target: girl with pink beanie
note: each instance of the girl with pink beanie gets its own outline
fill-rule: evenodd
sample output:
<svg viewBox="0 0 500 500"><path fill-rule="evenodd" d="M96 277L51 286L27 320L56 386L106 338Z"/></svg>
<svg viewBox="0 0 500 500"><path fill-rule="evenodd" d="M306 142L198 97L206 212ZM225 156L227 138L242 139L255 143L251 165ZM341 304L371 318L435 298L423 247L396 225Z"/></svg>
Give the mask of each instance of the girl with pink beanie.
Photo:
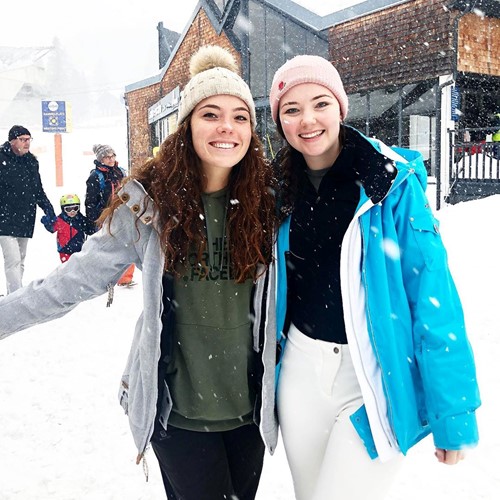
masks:
<svg viewBox="0 0 500 500"><path fill-rule="evenodd" d="M348 99L338 72L330 62L318 56L301 55L289 60L275 73L270 94L271 114L287 144L273 161L280 183L278 197L284 221L279 231L277 250L278 285L277 300L278 365L277 410L297 500L372 500L385 498L407 451L426 436L432 433L438 462L455 465L464 458L466 449L477 445L478 435L475 412L480 403L473 354L466 333L461 303L451 275L438 226L425 195L426 173L422 157L418 152L388 146L344 124L348 111Z"/></svg>

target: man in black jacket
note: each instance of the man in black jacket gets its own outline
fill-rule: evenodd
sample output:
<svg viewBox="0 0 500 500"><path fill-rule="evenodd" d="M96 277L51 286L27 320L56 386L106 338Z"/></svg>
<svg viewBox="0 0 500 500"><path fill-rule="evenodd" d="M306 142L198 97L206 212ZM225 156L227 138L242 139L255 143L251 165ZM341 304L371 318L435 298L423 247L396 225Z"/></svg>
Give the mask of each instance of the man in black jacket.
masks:
<svg viewBox="0 0 500 500"><path fill-rule="evenodd" d="M46 213L41 222L53 223L56 218L54 210L44 191L39 172L39 163L35 156L29 151L32 138L28 129L19 125L15 125L9 130L8 139L0 148L0 244L3 254L6 279L7 293L11 293L21 287L28 241L33 235L37 205Z"/></svg>

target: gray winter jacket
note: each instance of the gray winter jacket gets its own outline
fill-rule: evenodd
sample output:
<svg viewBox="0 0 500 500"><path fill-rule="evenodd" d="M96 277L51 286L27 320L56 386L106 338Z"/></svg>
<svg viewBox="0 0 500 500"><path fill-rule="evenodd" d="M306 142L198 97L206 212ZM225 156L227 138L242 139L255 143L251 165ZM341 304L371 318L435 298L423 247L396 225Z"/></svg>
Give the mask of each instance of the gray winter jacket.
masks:
<svg viewBox="0 0 500 500"><path fill-rule="evenodd" d="M143 298L143 311L137 322L129 355L119 388L119 400L129 418L129 422L140 459L149 445L153 430L158 392L158 364L160 356L160 347L162 300L162 281L164 258L153 216L152 201L140 183L132 180L120 190L119 195L125 203L116 209L110 226L105 226L85 242L81 251L46 277L0 299L0 339L31 326L61 317L82 302L106 293L108 285L116 283L126 268L133 262L142 272ZM276 360L275 291L275 268L273 263L266 273L261 276L255 284L254 303L255 319L254 326L254 350L259 351L259 334L263 332L262 354L263 374L260 413L257 417L263 439L269 451L273 453L277 443L277 424L275 409L275 364ZM169 413L170 408L163 408L162 412Z"/></svg>

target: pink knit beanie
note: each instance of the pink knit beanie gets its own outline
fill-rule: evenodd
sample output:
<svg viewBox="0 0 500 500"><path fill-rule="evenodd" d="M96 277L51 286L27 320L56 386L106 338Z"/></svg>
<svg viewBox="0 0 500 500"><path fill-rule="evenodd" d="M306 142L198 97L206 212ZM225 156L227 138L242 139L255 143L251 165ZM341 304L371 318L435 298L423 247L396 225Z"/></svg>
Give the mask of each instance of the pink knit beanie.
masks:
<svg viewBox="0 0 500 500"><path fill-rule="evenodd" d="M269 97L272 116L274 122L277 123L279 102L286 93L295 86L304 83L315 83L323 86L329 89L336 98L339 103L342 116L342 120L346 118L348 110L348 98L345 91L339 74L335 67L328 61L320 56L310 55L298 55L289 60L278 69L274 76Z"/></svg>

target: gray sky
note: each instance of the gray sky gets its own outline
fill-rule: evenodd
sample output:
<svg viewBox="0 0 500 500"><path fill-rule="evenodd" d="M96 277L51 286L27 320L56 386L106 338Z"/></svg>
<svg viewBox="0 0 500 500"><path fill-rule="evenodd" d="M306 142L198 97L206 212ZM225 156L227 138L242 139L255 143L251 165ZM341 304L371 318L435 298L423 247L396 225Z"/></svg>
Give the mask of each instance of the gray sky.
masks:
<svg viewBox="0 0 500 500"><path fill-rule="evenodd" d="M85 70L86 75L95 79L115 90L122 90L125 85L153 75L158 72L158 47L156 25L161 21L171 30L182 32L196 5L198 0L87 0L83 2L74 2L66 0L22 0L2 9L2 26L0 30L0 46L38 46L51 45L56 35L75 63ZM300 4L321 15L361 2L363 0L337 0L328 3L323 0L295 0ZM99 74L93 75L98 68ZM324 6L332 3L336 6Z"/></svg>

